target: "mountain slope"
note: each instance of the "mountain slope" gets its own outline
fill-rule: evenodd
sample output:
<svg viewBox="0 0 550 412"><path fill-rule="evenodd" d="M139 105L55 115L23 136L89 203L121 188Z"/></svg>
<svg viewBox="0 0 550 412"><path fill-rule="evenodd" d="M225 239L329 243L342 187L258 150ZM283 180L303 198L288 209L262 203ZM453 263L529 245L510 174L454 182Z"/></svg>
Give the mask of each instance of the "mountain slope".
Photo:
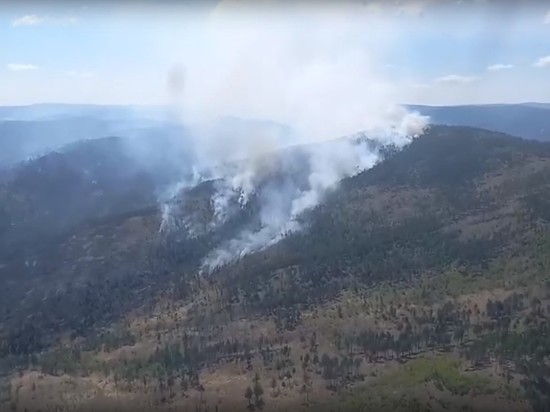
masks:
<svg viewBox="0 0 550 412"><path fill-rule="evenodd" d="M280 243L199 276L200 259L212 247L217 231L186 240L159 233L159 211L147 208L74 228L74 233L53 242L35 272L33 285L17 280L25 299L16 305L15 284L2 301L2 360L6 370L17 365L23 372L8 376L14 388L9 401L27 409L60 406L62 393L71 392L74 410L125 406L130 410L179 407L241 410L249 404L269 410L318 410L325 404L345 410L359 410L366 404L373 410L460 410L532 410L545 403L545 357L550 347L543 339L550 295L546 283L550 260L548 231L550 196L550 145L473 128L433 126L426 134L366 172L343 181L319 206L302 217L305 230L287 236ZM187 199L189 210L208 209L209 183L196 187ZM537 348L537 364L526 358L519 333ZM248 400L244 396L246 387L256 388ZM66 378L76 390L63 385ZM233 222L238 228L244 215Z"/></svg>
<svg viewBox="0 0 550 412"><path fill-rule="evenodd" d="M343 182L342 187L312 213L309 230L289 238L263 254L247 257L233 267L222 269L214 276L223 280L236 276L251 276L247 281L255 284L262 283L261 274L268 276L276 269L298 265L303 267L304 283L313 282L316 289L322 280L330 283L326 288L335 294L340 288L338 275L355 278L362 283L380 280L401 279L412 274L441 269L450 264L464 262L474 268L511 246L507 242L517 240L532 229L529 220L517 222L530 208L535 197L544 203L550 152L547 146L475 129L435 127L430 132L396 155L370 170ZM475 229L493 216L514 222L492 227L489 239L461 235L462 231ZM315 292L303 293L310 299Z"/></svg>
<svg viewBox="0 0 550 412"><path fill-rule="evenodd" d="M67 147L64 151L54 152L30 162L20 164L4 174L4 181L0 188L2 200L2 219L1 228L3 251L7 249L9 244L17 244L18 237L35 238L59 234L78 223L93 218L99 218L156 204L154 175L142 167L137 160L126 154L123 140L118 138L105 138Z"/></svg>

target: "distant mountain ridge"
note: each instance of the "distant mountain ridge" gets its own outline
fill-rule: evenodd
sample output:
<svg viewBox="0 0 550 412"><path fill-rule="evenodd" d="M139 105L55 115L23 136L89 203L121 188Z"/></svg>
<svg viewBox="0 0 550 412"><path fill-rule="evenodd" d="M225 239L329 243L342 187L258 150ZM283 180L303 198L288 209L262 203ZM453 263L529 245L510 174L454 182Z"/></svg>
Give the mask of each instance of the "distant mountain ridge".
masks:
<svg viewBox="0 0 550 412"><path fill-rule="evenodd" d="M166 106L133 106L62 104L38 104L26 106L8 106L0 107L0 168L4 168L25 160L38 157L59 149L64 145L83 140L98 139L113 136L132 139L138 138L141 146L144 141L147 146L158 146L155 141L180 140L185 137L187 126L200 127L203 132L237 136L261 132L265 132L279 136L290 136L291 132L289 126L270 121L230 117L229 116L217 118L205 124L182 124L173 108Z"/></svg>
<svg viewBox="0 0 550 412"><path fill-rule="evenodd" d="M169 106L157 105L144 106L122 105L66 104L56 104L52 103L21 106L0 106L0 167L4 167L32 157L40 156L71 142L114 136L133 138L181 134L181 130L184 126L176 123L176 119ZM550 103L528 102L519 104L500 104L445 106L404 105L409 109L430 117L431 123L438 125L465 126L476 127L524 138L550 142ZM222 129L230 128L234 133L243 133L261 127L279 131L291 137L291 127L270 121L229 117L220 117L210 126Z"/></svg>
<svg viewBox="0 0 550 412"><path fill-rule="evenodd" d="M168 107L161 105L115 105L81 104L46 103L39 103L41 104L5 106L0 106L0 121L27 121L48 120L57 119L61 117L70 117L91 116L105 120L116 118L128 118L135 117L154 119L158 120L166 117Z"/></svg>
<svg viewBox="0 0 550 412"><path fill-rule="evenodd" d="M520 104L498 104L476 105L442 106L406 105L410 110L417 111L424 115L429 116L432 123L439 125L462 126L476 127L524 138L542 141L550 141L550 104L529 102Z"/></svg>

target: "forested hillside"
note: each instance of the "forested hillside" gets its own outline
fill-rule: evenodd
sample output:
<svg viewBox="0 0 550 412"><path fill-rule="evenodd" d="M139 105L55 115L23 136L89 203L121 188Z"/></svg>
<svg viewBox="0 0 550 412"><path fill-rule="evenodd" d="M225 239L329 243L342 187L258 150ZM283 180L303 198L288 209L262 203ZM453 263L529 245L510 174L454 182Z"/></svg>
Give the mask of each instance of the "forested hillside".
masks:
<svg viewBox="0 0 550 412"><path fill-rule="evenodd" d="M300 217L304 230L290 234L274 245L211 271L200 271L201 259L214 247L240 229L257 223L254 201L214 230L201 230L191 237L161 230L161 213L154 203L154 178L118 169L119 159L109 162L110 149L100 156L110 178L100 185L105 194L95 201L95 188L82 185L67 164L84 162L77 153L40 158L17 176L21 184L8 177L0 189L5 217L0 231L2 244L10 245L16 232L21 246L3 250L0 271L4 285L0 294L0 403L7 410L189 410L212 411L237 410L451 410L548 410L550 375L547 316L550 310L550 145L470 127L433 126L401 151L387 150L385 159L369 170L341 182L317 207ZM212 211L208 199L214 181L197 186L180 198L180 213L204 229ZM33 242L35 229L59 223L25 208L33 205L68 224L45 242ZM32 186L35 168L57 171L66 178L61 189ZM85 214L65 220L57 213L63 205L69 214L67 181L80 189L73 199L90 205ZM42 197L52 203L42 208Z"/></svg>

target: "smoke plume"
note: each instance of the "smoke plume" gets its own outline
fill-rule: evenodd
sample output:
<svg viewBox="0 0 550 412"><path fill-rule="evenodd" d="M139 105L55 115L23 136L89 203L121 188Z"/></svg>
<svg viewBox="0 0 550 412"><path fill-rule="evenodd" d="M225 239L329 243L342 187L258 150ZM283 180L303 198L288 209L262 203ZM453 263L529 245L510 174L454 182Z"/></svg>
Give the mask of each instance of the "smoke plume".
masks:
<svg viewBox="0 0 550 412"><path fill-rule="evenodd" d="M315 206L343 179L372 167L380 158L379 148L384 145L402 147L423 132L427 119L398 105L400 91L378 71L379 55L388 39L372 37L364 29L370 25L375 29L380 18L367 7L310 8L260 9L246 11L225 2L212 14L203 39L203 51L184 61L185 85L183 90L183 75L171 71L169 83L174 91L181 118L189 129L188 143L193 151L192 177L178 189L193 187L198 181L215 180L214 192L210 200L213 216L207 228L213 230L226 222L237 207L246 209L252 201L258 210L256 224L245 228L203 257L203 269L208 270L278 242L287 234L301 229L300 216ZM168 202L163 209L163 230L170 225L171 208ZM359 131L380 142L376 147L354 137ZM192 221L183 226L192 228Z"/></svg>

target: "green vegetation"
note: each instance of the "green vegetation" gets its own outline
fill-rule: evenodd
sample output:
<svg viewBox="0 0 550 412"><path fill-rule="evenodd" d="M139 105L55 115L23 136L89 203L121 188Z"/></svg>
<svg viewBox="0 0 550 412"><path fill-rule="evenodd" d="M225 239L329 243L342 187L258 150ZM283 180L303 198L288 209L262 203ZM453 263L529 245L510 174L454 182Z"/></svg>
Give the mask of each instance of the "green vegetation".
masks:
<svg viewBox="0 0 550 412"><path fill-rule="evenodd" d="M44 293L1 295L0 361L2 370L37 370L48 376L68 375L76 379L96 375L113 385L115 393L149 396L154 404L178 407L189 401L199 410L218 408L218 385L228 385L235 406L268 409L282 399L293 399L305 408L319 406L320 397L334 395L341 403L329 410L427 410L436 404L449 408L447 397L474 404L478 396L508 396L510 400L526 398L537 412L548 402L550 341L546 324L550 297L550 240L546 207L550 194L550 145L527 142L476 129L435 127L427 134L369 171L347 180L317 208L302 217L306 230L288 236L278 244L207 274L196 274L201 257L229 235L255 219L255 204L238 211L219 231L199 231L194 239L158 234L158 221L149 209L76 229L71 235L43 247L37 270L47 270L64 287L52 287L44 281ZM205 222L211 183L195 188L187 205ZM17 258L5 256L15 273ZM495 369L495 377L489 378L485 371ZM434 399L425 397L428 387Z"/></svg>
<svg viewBox="0 0 550 412"><path fill-rule="evenodd" d="M475 373L464 373L461 369L461 363L449 356L434 357L415 359L409 362L400 370L381 377L369 386L369 392L376 393L386 392L395 388L404 389L414 387L423 383L432 382L456 395L465 395L473 390L481 393L488 388L490 383L487 378Z"/></svg>
<svg viewBox="0 0 550 412"><path fill-rule="evenodd" d="M433 410L428 401L429 384L442 391L448 392L452 395L459 397L467 395L470 397L486 393L493 393L496 389L489 379L474 372L464 372L460 361L455 360L451 355L442 355L437 357L421 358L412 360L402 367L375 379L365 386L347 393L333 402L323 410L356 412L373 410L420 411L429 411Z"/></svg>

